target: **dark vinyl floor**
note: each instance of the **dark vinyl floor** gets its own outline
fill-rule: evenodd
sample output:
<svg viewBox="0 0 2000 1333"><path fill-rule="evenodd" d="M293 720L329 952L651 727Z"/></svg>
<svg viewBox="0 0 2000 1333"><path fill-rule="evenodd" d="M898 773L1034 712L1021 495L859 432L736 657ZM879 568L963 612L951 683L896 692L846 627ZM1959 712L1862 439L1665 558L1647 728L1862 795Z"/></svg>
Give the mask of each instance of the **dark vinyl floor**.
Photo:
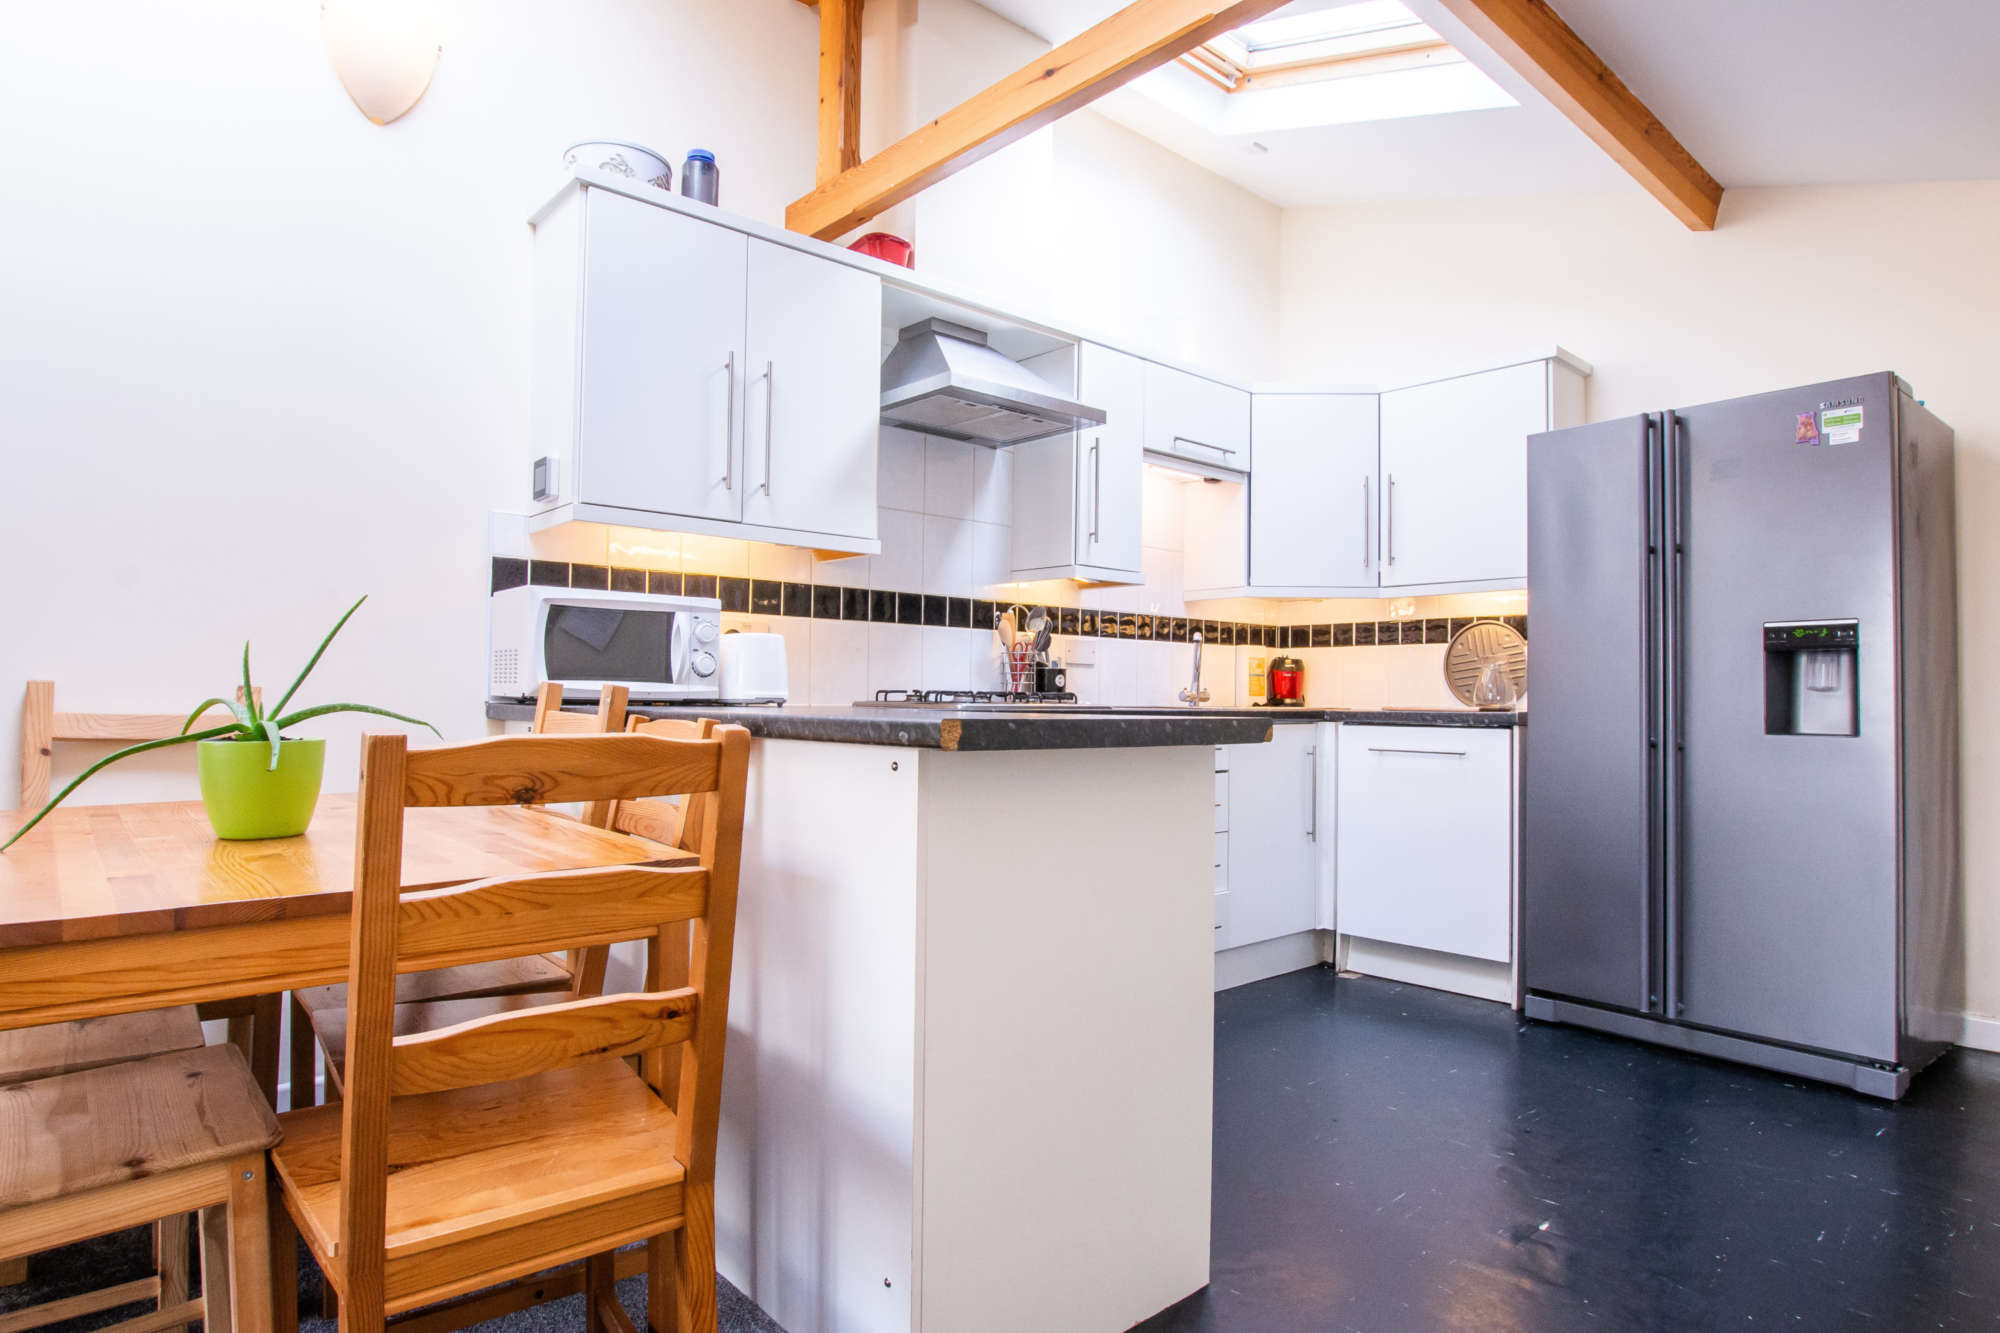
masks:
<svg viewBox="0 0 2000 1333"><path fill-rule="evenodd" d="M1900 1105L1582 1031L1529 1022L1486 1002L1316 968L1218 994L1212 1285L1140 1327L1150 1333L1177 1331L1401 1330L1988 1329L2000 1327L2000 1056L1958 1051L1931 1067Z"/></svg>

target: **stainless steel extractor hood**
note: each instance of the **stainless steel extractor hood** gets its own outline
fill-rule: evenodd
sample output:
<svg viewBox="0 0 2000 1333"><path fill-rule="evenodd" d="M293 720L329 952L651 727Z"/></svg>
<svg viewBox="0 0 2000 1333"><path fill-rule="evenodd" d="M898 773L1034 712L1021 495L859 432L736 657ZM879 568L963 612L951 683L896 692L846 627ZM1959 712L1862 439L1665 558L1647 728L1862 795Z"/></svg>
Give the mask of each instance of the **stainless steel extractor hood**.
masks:
<svg viewBox="0 0 2000 1333"><path fill-rule="evenodd" d="M988 346L986 333L934 317L906 327L882 367L881 422L937 436L996 446L1016 444L1106 422L1105 412L1062 397L1037 375Z"/></svg>

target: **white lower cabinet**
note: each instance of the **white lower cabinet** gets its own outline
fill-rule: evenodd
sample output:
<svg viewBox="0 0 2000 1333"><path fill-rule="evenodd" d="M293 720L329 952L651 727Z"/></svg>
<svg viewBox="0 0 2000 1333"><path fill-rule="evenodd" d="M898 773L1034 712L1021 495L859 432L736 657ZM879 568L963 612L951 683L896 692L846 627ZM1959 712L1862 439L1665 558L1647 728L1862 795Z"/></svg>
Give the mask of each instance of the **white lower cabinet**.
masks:
<svg viewBox="0 0 2000 1333"><path fill-rule="evenodd" d="M1218 843L1227 846L1226 920L1217 930L1217 948L1232 948L1315 929L1318 903L1317 876L1319 829L1317 814L1319 739L1324 729L1314 723L1277 723L1270 742L1227 747L1226 789L1226 833L1218 834Z"/></svg>
<svg viewBox="0 0 2000 1333"><path fill-rule="evenodd" d="M1504 963L1512 960L1513 874L1512 730L1487 728L1342 725L1338 728L1336 793L1338 928L1342 935Z"/></svg>

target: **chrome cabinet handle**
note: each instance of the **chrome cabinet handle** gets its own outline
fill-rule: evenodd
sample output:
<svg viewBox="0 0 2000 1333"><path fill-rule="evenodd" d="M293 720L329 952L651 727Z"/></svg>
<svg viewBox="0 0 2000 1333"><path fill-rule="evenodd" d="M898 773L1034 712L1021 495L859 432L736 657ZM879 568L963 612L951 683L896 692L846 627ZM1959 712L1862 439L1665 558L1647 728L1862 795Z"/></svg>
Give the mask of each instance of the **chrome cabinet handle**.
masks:
<svg viewBox="0 0 2000 1333"><path fill-rule="evenodd" d="M1233 456L1237 451L1222 446L1218 446L1184 436L1175 435L1171 438L1176 444L1189 445L1199 448L1212 450L1227 455Z"/></svg>
<svg viewBox="0 0 2000 1333"><path fill-rule="evenodd" d="M1394 501L1396 481L1393 474L1387 474L1387 496L1385 508L1385 523L1386 563L1392 566L1395 562L1393 532Z"/></svg>
<svg viewBox="0 0 2000 1333"><path fill-rule="evenodd" d="M736 418L735 410L736 396L735 388L736 374L735 356L732 349L726 360L726 369L728 378L725 443L725 471L722 482L726 489L733 490L733 443L735 434Z"/></svg>
<svg viewBox="0 0 2000 1333"><path fill-rule="evenodd" d="M1416 748L1380 747L1368 746L1369 752L1381 754L1398 754L1425 755L1449 757L1464 757L1468 753L1463 750L1445 750Z"/></svg>
<svg viewBox="0 0 2000 1333"><path fill-rule="evenodd" d="M1362 547L1362 566L1364 570L1370 568L1371 557L1370 526L1370 496L1372 477L1364 476L1361 489L1363 502Z"/></svg>
<svg viewBox="0 0 2000 1333"><path fill-rule="evenodd" d="M767 387L766 402L766 458L765 479L762 488L767 497L772 495L773 434L774 430L774 364L768 360L765 378Z"/></svg>
<svg viewBox="0 0 2000 1333"><path fill-rule="evenodd" d="M1101 436L1093 439L1091 450L1092 472L1092 524L1089 535L1089 542L1094 545L1100 540L1101 518Z"/></svg>
<svg viewBox="0 0 2000 1333"><path fill-rule="evenodd" d="M1317 779L1316 746L1307 748L1310 786L1309 825L1307 832L1308 840L1316 843L1317 835Z"/></svg>

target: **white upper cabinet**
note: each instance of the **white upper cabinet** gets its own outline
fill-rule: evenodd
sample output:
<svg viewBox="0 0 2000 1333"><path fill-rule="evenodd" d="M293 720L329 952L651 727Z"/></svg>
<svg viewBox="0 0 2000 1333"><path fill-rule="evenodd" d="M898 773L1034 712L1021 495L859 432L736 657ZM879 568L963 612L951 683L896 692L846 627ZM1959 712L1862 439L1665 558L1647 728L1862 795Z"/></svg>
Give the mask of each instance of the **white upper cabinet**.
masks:
<svg viewBox="0 0 2000 1333"><path fill-rule="evenodd" d="M1145 363L1145 450L1239 471L1251 471L1250 395L1245 391L1152 361Z"/></svg>
<svg viewBox="0 0 2000 1333"><path fill-rule="evenodd" d="M1012 574L1019 579L1065 578L1116 584L1143 582L1143 469L1146 363L1129 355L1088 342L1037 354L1022 363L1058 390L1106 413L1105 424L1013 446Z"/></svg>
<svg viewBox="0 0 2000 1333"><path fill-rule="evenodd" d="M1142 499L1146 363L1128 355L1085 342L1078 347L1080 401L1107 412L1105 425L1079 431L1076 455L1076 560L1079 565L1140 575L1142 568Z"/></svg>
<svg viewBox="0 0 2000 1333"><path fill-rule="evenodd" d="M728 521L742 518L740 399L744 372L746 236L613 194L585 191L579 346L550 375L573 377L577 387L575 497L591 504ZM576 264L573 253L548 257L548 262ZM567 454L567 438L547 450Z"/></svg>
<svg viewBox="0 0 2000 1333"><path fill-rule="evenodd" d="M875 498L879 407L880 281L872 274L608 190L581 187L547 210L536 224L534 451L558 458L558 496L542 505L547 517L627 524L863 553L878 551Z"/></svg>
<svg viewBox="0 0 2000 1333"><path fill-rule="evenodd" d="M1252 588L1355 589L1371 594L1376 583L1375 497L1378 461L1377 394L1259 394L1252 396L1252 433L1256 462L1250 484L1249 579Z"/></svg>
<svg viewBox="0 0 2000 1333"><path fill-rule="evenodd" d="M871 275L754 238L749 243L744 431L744 521L802 533L869 539L876 535L881 283Z"/></svg>
<svg viewBox="0 0 2000 1333"><path fill-rule="evenodd" d="M1581 420L1581 377L1567 362L1540 360L1387 392L1381 395L1381 587L1385 589L1471 583L1522 585L1526 574L1526 437Z"/></svg>

